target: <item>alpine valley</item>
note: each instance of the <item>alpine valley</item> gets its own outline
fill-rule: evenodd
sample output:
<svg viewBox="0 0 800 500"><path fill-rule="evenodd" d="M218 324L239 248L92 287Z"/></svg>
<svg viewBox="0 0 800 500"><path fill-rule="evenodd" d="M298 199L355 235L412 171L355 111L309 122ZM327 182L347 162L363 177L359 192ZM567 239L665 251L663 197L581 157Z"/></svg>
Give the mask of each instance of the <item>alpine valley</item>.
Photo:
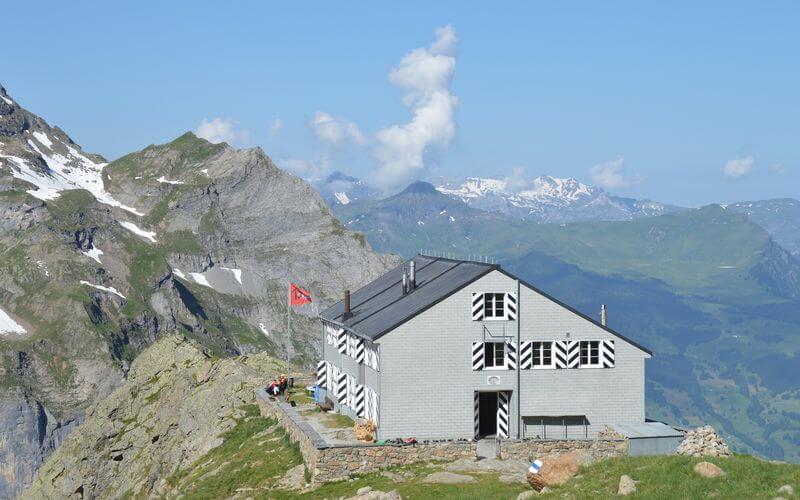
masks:
<svg viewBox="0 0 800 500"><path fill-rule="evenodd" d="M363 197L346 204L331 202L333 211L346 227L363 233L374 249L408 256L420 252L496 261L517 275L589 315L599 317L601 302L608 306L610 326L655 350L647 368L647 417L689 427L705 422L722 431L737 450L778 459L800 462L800 388L791 375L798 373L800 344L800 262L796 254L800 219L797 200L772 200L688 209L653 202L619 198L574 180L542 176L510 195L504 179L469 179L461 184L436 186L417 181L398 194L383 199Z"/></svg>
<svg viewBox="0 0 800 500"><path fill-rule="evenodd" d="M220 433L242 437L241 429L257 423L270 439L250 441L294 465L298 454L278 446L281 433L257 418L249 394L272 372L286 369L286 357L298 368L309 369L318 355L320 331L315 312L394 266L419 250L462 256L489 256L534 285L594 316L607 303L610 326L655 351L647 370L647 416L685 427L714 424L736 450L789 461L800 462L800 389L795 381L800 347L800 274L797 200L776 200L692 209L619 197L573 180L544 176L520 183L497 177L415 184L385 199L362 180L338 173L314 185L281 170L260 148L239 150L186 133L166 144L148 146L110 162L84 150L63 131L25 109L0 86L0 443L0 497L49 496L100 492L162 497L190 490L229 465L242 448L235 439L220 447ZM306 287L315 302L296 309L288 332L286 318L289 281Z"/></svg>

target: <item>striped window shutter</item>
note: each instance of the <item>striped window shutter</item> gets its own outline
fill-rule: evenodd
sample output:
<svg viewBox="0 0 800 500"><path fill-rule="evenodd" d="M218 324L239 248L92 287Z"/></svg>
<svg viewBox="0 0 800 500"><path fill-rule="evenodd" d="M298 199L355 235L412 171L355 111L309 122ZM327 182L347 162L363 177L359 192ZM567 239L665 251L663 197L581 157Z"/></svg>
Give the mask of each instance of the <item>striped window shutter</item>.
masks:
<svg viewBox="0 0 800 500"><path fill-rule="evenodd" d="M505 391L498 392L497 424L497 435L504 438L508 438L509 436L509 392Z"/></svg>
<svg viewBox="0 0 800 500"><path fill-rule="evenodd" d="M352 334L348 334L348 354L350 357L355 358L356 354L356 340L357 338Z"/></svg>
<svg viewBox="0 0 800 500"><path fill-rule="evenodd" d="M485 297L483 293L472 293L472 321L483 321L485 314Z"/></svg>
<svg viewBox="0 0 800 500"><path fill-rule="evenodd" d="M364 340L360 338L355 338L355 358L356 362L360 364L364 362L365 355L365 351Z"/></svg>
<svg viewBox="0 0 800 500"><path fill-rule="evenodd" d="M474 393L474 436L476 439L479 437L480 429L480 393L476 391Z"/></svg>
<svg viewBox="0 0 800 500"><path fill-rule="evenodd" d="M340 405L347 405L348 391L348 379L347 375L344 371L340 370L337 379L337 383L336 392L337 400Z"/></svg>
<svg viewBox="0 0 800 500"><path fill-rule="evenodd" d="M580 341L567 341L567 368L579 368L580 364Z"/></svg>
<svg viewBox="0 0 800 500"><path fill-rule="evenodd" d="M340 329L337 333L337 339L338 351L342 354L346 354L347 352L348 340L348 336L344 329Z"/></svg>
<svg viewBox="0 0 800 500"><path fill-rule="evenodd" d="M533 347L533 341L521 341L520 358L520 369L532 369Z"/></svg>
<svg viewBox="0 0 800 500"><path fill-rule="evenodd" d="M510 370L516 370L517 364L517 355L516 342L510 341L506 341L505 350L505 360L506 368Z"/></svg>
<svg viewBox="0 0 800 500"><path fill-rule="evenodd" d="M320 388L327 388L327 367L328 363L324 360L318 361L317 374L317 378L316 385Z"/></svg>
<svg viewBox="0 0 800 500"><path fill-rule="evenodd" d="M485 365L485 353L484 342L472 342L472 368L474 371L479 370L483 370Z"/></svg>
<svg viewBox="0 0 800 500"><path fill-rule="evenodd" d="M356 386L355 401L355 411L357 416L361 418L365 418L365 386L361 384Z"/></svg>
<svg viewBox="0 0 800 500"><path fill-rule="evenodd" d="M601 360L603 368L613 368L615 365L615 344L613 340L602 340L601 343Z"/></svg>
<svg viewBox="0 0 800 500"><path fill-rule="evenodd" d="M556 341L553 343L553 347L555 362L555 368L560 369L567 368L567 361L568 341Z"/></svg>
<svg viewBox="0 0 800 500"><path fill-rule="evenodd" d="M509 292L505 294L505 308L506 320L517 320L517 294L514 292Z"/></svg>

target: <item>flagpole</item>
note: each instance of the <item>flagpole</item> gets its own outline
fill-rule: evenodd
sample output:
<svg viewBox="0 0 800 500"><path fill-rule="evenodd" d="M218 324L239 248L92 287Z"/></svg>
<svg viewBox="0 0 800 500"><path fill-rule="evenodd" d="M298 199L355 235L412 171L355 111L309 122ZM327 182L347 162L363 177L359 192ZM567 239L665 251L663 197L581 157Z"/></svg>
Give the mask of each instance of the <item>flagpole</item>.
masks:
<svg viewBox="0 0 800 500"><path fill-rule="evenodd" d="M289 280L288 287L287 313L287 366L291 361L290 347L291 349L291 280Z"/></svg>

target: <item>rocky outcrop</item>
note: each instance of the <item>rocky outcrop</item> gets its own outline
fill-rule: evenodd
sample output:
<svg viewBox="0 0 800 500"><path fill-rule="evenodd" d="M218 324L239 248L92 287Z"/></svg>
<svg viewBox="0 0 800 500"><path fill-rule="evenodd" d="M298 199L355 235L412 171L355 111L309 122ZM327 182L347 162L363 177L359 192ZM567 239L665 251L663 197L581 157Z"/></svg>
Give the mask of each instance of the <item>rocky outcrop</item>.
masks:
<svg viewBox="0 0 800 500"><path fill-rule="evenodd" d="M731 452L729 448L722 438L718 435L712 426L703 426L687 432L684 439L678 447L676 453L681 455L696 456L730 456Z"/></svg>
<svg viewBox="0 0 800 500"><path fill-rule="evenodd" d="M107 398L87 409L85 422L77 428L53 454L39 471L35 481L23 496L27 498L116 498L126 494L169 496L170 486L164 479L184 465L191 464L222 442L221 434L235 426L237 418L243 417L245 405L253 404L253 390L268 377L285 368L282 364L263 354L250 358L214 358L199 343L174 335L161 339L145 351L132 363L128 380Z"/></svg>
<svg viewBox="0 0 800 500"><path fill-rule="evenodd" d="M376 254L360 236L347 230L333 217L319 195L301 179L281 171L260 149L236 150L224 144L212 144L189 133L165 145L151 146L108 164L99 156L84 152L64 132L27 110L0 89L0 308L25 330L24 334L0 332L0 443L0 497L14 497L30 480L33 472L91 406L121 385L135 357L167 332L182 331L219 357L268 352L306 366L315 361L319 329L314 313L337 298L344 288L354 288L382 273L398 259ZM292 334L285 329L288 281L298 282L311 291L315 303L293 311Z"/></svg>

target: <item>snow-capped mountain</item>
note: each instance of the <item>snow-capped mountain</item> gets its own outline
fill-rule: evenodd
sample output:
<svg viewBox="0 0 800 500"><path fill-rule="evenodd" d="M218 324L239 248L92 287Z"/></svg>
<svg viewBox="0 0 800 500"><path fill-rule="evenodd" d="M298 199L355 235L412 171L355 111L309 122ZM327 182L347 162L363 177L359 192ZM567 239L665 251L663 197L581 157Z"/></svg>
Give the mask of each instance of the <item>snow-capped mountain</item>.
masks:
<svg viewBox="0 0 800 500"><path fill-rule="evenodd" d="M660 215L680 208L647 200L638 200L614 196L597 187L584 184L573 178L558 178L544 175L521 183L502 178L490 177L469 177L462 181L440 181L436 190L453 198L462 200L471 207L488 211L504 213L513 216L540 222L569 222L581 220L625 220Z"/></svg>
<svg viewBox="0 0 800 500"><path fill-rule="evenodd" d="M317 188L329 205L333 206L340 205L347 205L355 201L378 197L380 193L369 186L362 180L337 171L332 173L323 181L314 183Z"/></svg>

